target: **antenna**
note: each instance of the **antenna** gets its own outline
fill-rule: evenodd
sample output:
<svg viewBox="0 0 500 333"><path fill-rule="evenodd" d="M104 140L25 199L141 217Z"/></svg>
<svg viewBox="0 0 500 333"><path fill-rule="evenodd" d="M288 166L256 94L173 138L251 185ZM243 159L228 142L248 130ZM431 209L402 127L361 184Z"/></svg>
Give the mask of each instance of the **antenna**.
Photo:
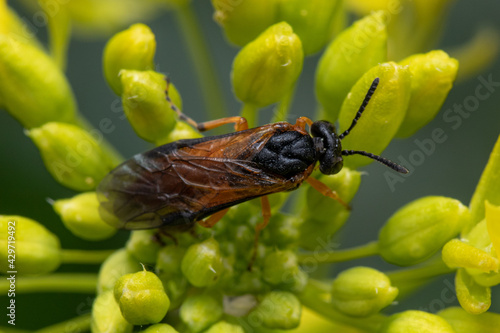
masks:
<svg viewBox="0 0 500 333"><path fill-rule="evenodd" d="M369 102L377 87L379 83L379 77L375 78L370 87L366 95L351 124L349 128L339 135L339 138L342 139L349 134L356 124Z"/></svg>
<svg viewBox="0 0 500 333"><path fill-rule="evenodd" d="M367 152L363 151L347 150L342 150L341 154L344 156L354 155L356 154L365 156L375 160L379 162L400 173L406 174L410 171L409 170L402 166L390 160L380 156Z"/></svg>

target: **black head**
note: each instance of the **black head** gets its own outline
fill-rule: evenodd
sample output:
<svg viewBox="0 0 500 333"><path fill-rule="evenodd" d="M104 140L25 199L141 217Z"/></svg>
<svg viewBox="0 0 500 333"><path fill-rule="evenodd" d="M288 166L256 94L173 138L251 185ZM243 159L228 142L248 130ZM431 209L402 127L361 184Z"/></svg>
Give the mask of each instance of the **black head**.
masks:
<svg viewBox="0 0 500 333"><path fill-rule="evenodd" d="M373 94L379 82L377 77L373 82L362 103L349 128L338 136L335 131L335 127L329 121L316 121L311 126L311 133L313 137L321 172L328 175L338 173L343 167L343 156L358 154L371 158L387 166L400 173L408 173L407 169L387 159L377 155L363 151L346 150L342 150L341 141L353 129L367 105Z"/></svg>

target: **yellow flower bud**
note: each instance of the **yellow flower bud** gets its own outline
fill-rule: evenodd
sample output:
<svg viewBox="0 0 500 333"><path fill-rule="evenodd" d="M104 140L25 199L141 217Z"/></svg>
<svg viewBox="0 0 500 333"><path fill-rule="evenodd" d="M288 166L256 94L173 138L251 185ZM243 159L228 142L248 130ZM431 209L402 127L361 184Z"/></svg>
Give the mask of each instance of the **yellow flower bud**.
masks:
<svg viewBox="0 0 500 333"><path fill-rule="evenodd" d="M146 329L141 332L145 333L180 333L171 326L167 324L159 323L161 324L155 324L150 326Z"/></svg>
<svg viewBox="0 0 500 333"><path fill-rule="evenodd" d="M120 75L123 89L122 100L125 114L138 136L149 142L158 142L164 140L175 127L177 116L166 99L165 91L167 83L164 75L151 71L121 70ZM169 95L172 101L178 108L182 108L180 96L172 83L169 87Z"/></svg>
<svg viewBox="0 0 500 333"><path fill-rule="evenodd" d="M0 35L0 100L10 114L20 122L24 127L29 128L40 126L51 121L75 123L76 107L71 89L64 75L52 60L42 51L32 44L4 35Z"/></svg>
<svg viewBox="0 0 500 333"><path fill-rule="evenodd" d="M375 13L355 22L352 26L340 33L329 45L326 49L321 58L316 71L316 95L322 106L324 114L328 120L335 121L339 115L340 109L344 100L353 86L361 77L366 72L374 66L387 60L387 37L386 26L382 11Z"/></svg>
<svg viewBox="0 0 500 333"><path fill-rule="evenodd" d="M168 136L164 139L156 142L158 146L160 145L184 139L200 138L204 136L187 123L183 121L176 121L174 129L170 132Z"/></svg>
<svg viewBox="0 0 500 333"><path fill-rule="evenodd" d="M457 239L452 239L442 248L442 257L444 262L450 267L458 267L471 268L485 272L489 272L493 271L498 272L499 268L499 260L486 252Z"/></svg>
<svg viewBox="0 0 500 333"><path fill-rule="evenodd" d="M455 285L457 297L458 300L463 309L472 314L479 314L488 310L491 304L491 289L488 287L481 286L475 282L473 278L463 269L459 269L456 274L455 279Z"/></svg>
<svg viewBox="0 0 500 333"><path fill-rule="evenodd" d="M301 41L286 22L281 22L270 27L261 34L253 41L245 46L237 55L233 64L232 79L235 93L238 98L245 103L261 107L280 101L292 88L302 69L303 61L303 54Z"/></svg>
<svg viewBox="0 0 500 333"><path fill-rule="evenodd" d="M411 82L409 68L400 66L390 61L374 67L362 76L353 87L342 105L339 117L339 132L341 133L351 125L353 119L374 79L379 77L379 83L377 88L362 116L358 121L356 126L342 142L343 149L363 150L379 155L387 146L393 138L403 120L409 103ZM351 156L344 160L344 165L354 169L371 163L374 160L359 156Z"/></svg>
<svg viewBox="0 0 500 333"><path fill-rule="evenodd" d="M72 198L58 200L54 202L53 207L57 214L59 214L64 224L73 234L86 240L96 241L106 239L114 235L117 230L106 223L102 220L99 214L99 204L95 192L88 192L76 196Z"/></svg>
<svg viewBox="0 0 500 333"><path fill-rule="evenodd" d="M145 70L154 70L154 57L156 50L156 42L155 37L149 27L143 24L133 24L130 28L119 33L112 37L108 42L105 48L103 58L103 66L104 74L108 83L115 93L120 96L123 90L120 75L121 70L125 69L146 71Z"/></svg>
<svg viewBox="0 0 500 333"><path fill-rule="evenodd" d="M97 287L97 291L99 295L105 292L113 289L116 282L120 277L126 274L136 272L140 270L141 266L137 260L125 249L120 249L115 252L107 258L101 266L99 273Z"/></svg>
<svg viewBox="0 0 500 333"><path fill-rule="evenodd" d="M381 333L408 333L412 332L425 333L456 333L450 325L442 318L436 315L420 311L411 310L391 315L386 321L379 331Z"/></svg>
<svg viewBox="0 0 500 333"><path fill-rule="evenodd" d="M459 307L449 307L439 312L438 315L443 318L452 326L456 333L470 333L474 332L487 333L493 333L497 332L500 325L500 314L488 312L477 315L473 315L467 312L463 309Z"/></svg>
<svg viewBox="0 0 500 333"><path fill-rule="evenodd" d="M119 333L132 333L133 325L126 321L123 316L118 305L113 296L112 290L98 295L94 302L92 309L91 326L91 331L94 333L106 333L110 332Z"/></svg>
<svg viewBox="0 0 500 333"><path fill-rule="evenodd" d="M25 217L17 216L0 215L0 272L5 275L7 271L16 271L20 274L45 274L54 271L59 267L61 260L61 252L59 239L42 225L35 221Z"/></svg>
<svg viewBox="0 0 500 333"><path fill-rule="evenodd" d="M411 74L411 95L408 109L405 118L396 135L399 137L409 137L432 120L437 114L451 89L456 77L458 69L458 60L449 57L444 51L438 50L423 54L419 54L411 56L399 62L400 66L408 66Z"/></svg>
<svg viewBox="0 0 500 333"><path fill-rule="evenodd" d="M51 122L29 131L28 135L34 142L40 151L42 158L47 169L56 180L63 185L75 190L84 191L93 190L104 176L113 169L114 165L111 159L102 150L98 142L88 133L75 125Z"/></svg>
<svg viewBox="0 0 500 333"><path fill-rule="evenodd" d="M277 0L249 0L241 1L219 0L212 0L212 4L215 10L214 14L214 18L217 23L223 27L227 38L230 42L240 46L244 46L255 38L268 27L276 22L277 4Z"/></svg>
<svg viewBox="0 0 500 333"><path fill-rule="evenodd" d="M181 320L189 327L192 332L201 332L219 320L223 314L223 306L221 297L209 294L199 294L188 297L183 303L179 312Z"/></svg>

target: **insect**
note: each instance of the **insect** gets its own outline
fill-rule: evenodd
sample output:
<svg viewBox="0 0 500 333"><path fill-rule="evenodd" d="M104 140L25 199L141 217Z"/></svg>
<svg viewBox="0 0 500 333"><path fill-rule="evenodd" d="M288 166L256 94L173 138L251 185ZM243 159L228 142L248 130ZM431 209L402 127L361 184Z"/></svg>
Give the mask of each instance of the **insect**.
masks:
<svg viewBox="0 0 500 333"><path fill-rule="evenodd" d="M355 154L363 155L380 162L398 172L407 173L407 169L387 159L364 151L342 150L341 141L355 126L379 83L378 77L373 82L349 128L338 136L332 123L325 121L312 121L305 117L298 118L295 124L280 122L249 129L243 117L230 117L198 124L180 112L170 100L167 87L167 98L180 117L195 126L201 131L214 128L223 124L234 123L236 132L222 135L175 141L135 156L110 172L101 182L97 190L102 218L118 227L129 229L142 229L184 225L190 226L197 222L203 226L210 227L220 220L230 207L260 196L263 209L263 222L257 225L256 243L259 231L267 225L270 217L270 207L266 195L278 192L295 190L305 181L323 194L337 200L346 206L336 193L314 178L309 178L318 162L320 171L328 175L337 173L343 168L343 157ZM310 127L311 136L306 130L306 124Z"/></svg>

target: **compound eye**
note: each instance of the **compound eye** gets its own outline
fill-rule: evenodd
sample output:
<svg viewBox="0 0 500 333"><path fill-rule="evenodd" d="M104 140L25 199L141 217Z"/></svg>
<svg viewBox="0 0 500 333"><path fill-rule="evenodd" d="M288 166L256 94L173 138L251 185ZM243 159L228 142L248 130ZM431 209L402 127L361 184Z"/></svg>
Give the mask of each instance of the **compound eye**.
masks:
<svg viewBox="0 0 500 333"><path fill-rule="evenodd" d="M340 172L340 171L343 167L343 158L340 156L332 160L321 159L320 162L320 170L323 174L330 175L336 174Z"/></svg>

